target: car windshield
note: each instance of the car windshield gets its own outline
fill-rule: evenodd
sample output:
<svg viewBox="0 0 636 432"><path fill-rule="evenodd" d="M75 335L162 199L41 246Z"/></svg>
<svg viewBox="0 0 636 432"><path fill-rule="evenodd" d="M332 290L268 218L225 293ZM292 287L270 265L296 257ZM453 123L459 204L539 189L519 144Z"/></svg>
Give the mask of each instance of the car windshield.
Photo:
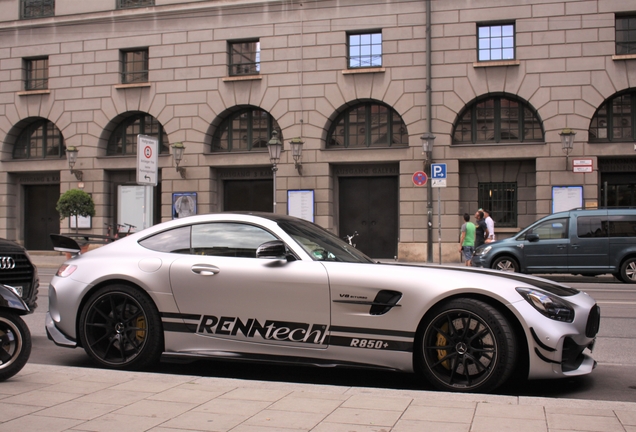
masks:
<svg viewBox="0 0 636 432"><path fill-rule="evenodd" d="M348 243L340 239L328 231L314 224L301 220L283 220L278 222L278 225L289 235L312 257L316 260L323 261L350 262L373 263L374 261Z"/></svg>

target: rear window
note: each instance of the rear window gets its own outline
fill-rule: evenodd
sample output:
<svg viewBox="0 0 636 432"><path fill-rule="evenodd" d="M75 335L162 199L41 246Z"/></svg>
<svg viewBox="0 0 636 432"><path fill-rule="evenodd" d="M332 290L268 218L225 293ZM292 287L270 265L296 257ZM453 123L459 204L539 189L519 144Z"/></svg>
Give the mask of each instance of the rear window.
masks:
<svg viewBox="0 0 636 432"><path fill-rule="evenodd" d="M600 216L586 216L582 217L577 217L577 236L580 238L590 238L607 237L607 222L606 217L601 218Z"/></svg>
<svg viewBox="0 0 636 432"><path fill-rule="evenodd" d="M609 229L610 237L636 237L636 215L621 215L619 216L610 216L609 221Z"/></svg>

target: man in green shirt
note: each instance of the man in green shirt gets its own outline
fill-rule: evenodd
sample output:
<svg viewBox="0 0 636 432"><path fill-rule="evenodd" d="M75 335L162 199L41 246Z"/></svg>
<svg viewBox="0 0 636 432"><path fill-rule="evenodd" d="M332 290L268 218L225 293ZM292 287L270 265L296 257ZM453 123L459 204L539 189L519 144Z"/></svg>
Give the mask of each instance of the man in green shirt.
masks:
<svg viewBox="0 0 636 432"><path fill-rule="evenodd" d="M460 251L463 256L465 260L465 266L470 266L471 265L470 261L474 252L475 236L475 231L476 227L470 220L470 215L466 212L463 217L465 222L461 228Z"/></svg>

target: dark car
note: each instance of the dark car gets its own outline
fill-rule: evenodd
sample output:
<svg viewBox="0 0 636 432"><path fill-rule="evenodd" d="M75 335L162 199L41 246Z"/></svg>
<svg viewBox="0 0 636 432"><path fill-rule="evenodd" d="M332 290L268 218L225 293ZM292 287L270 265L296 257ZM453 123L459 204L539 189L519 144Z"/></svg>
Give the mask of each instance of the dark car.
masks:
<svg viewBox="0 0 636 432"><path fill-rule="evenodd" d="M588 275L612 274L621 281L629 283L636 283L636 209L616 209L574 210L552 214L541 219L511 238L484 245L477 248L471 262L473 266L525 273L566 273Z"/></svg>
<svg viewBox="0 0 636 432"><path fill-rule="evenodd" d="M37 306L37 299L39 284L39 278L36 266L32 262L25 248L12 241L0 239L0 283L14 287L32 312Z"/></svg>

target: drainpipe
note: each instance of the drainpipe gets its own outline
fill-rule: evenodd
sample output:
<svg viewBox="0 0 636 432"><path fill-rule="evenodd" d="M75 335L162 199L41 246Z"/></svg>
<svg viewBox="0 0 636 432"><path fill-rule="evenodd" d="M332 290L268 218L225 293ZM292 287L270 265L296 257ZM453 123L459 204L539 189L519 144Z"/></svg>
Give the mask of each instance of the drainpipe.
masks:
<svg viewBox="0 0 636 432"><path fill-rule="evenodd" d="M427 115L427 131L432 134L432 103L431 80L431 60L432 56L431 51L431 0L426 0L426 93ZM427 157L428 164L429 168L427 186L427 213L428 217L427 224L427 263L433 263L433 244L432 195L432 182L430 178L430 165L432 161L432 148L430 148Z"/></svg>

